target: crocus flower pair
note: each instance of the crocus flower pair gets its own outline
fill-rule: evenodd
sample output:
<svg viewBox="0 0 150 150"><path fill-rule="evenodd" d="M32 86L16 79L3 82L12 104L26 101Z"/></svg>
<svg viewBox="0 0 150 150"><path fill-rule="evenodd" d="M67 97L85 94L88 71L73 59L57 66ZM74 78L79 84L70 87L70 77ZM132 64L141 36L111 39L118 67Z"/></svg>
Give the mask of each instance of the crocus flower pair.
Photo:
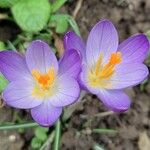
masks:
<svg viewBox="0 0 150 150"><path fill-rule="evenodd" d="M44 126L50 126L58 119L62 112L63 107L73 103L77 100L80 93L80 89L81 88L97 95L104 104L111 110L118 112L127 110L130 106L130 98L124 93L123 89L132 86L136 85L143 81L148 76L148 69L143 63L149 48L149 43L145 35L141 34L136 35L126 40L118 46L118 35L116 30L112 23L106 19L97 23L90 32L86 46L82 39L73 32L68 32L65 36L64 40L65 52L64 56L58 62L50 47L45 43L38 40L31 43L28 48L25 57L15 52L9 51L0 52L0 70L10 82L8 86L3 93L3 100L9 105L16 108L27 109L31 109L31 115L35 121ZM78 82L80 84L79 88Z"/></svg>
<svg viewBox="0 0 150 150"><path fill-rule="evenodd" d="M72 49L66 51L64 55L58 63L55 55L49 46L45 43L39 40L32 42L29 46L25 55L25 56L21 55L18 53L11 51L6 51L0 52L0 70L4 75L10 82L6 89L4 91L2 95L4 100L8 105L16 108L25 109L31 109L31 114L34 120L38 123L43 126L49 126L53 124L58 119L62 112L63 107L73 103L78 99L80 93L80 89L78 84L76 80L78 73L79 73L81 64L80 57L77 51Z"/></svg>
<svg viewBox="0 0 150 150"><path fill-rule="evenodd" d="M149 47L149 42L146 36L142 34L138 34L131 37L126 40L118 45L118 35L116 30L114 26L110 21L106 20L102 20L95 25L91 31L88 37L86 46L82 39L73 32L68 32L65 37L64 44L66 49L75 49L79 51L82 57L82 70L79 77L79 81L82 88L92 93L97 95L97 96L103 103L107 107L111 110L117 112L126 111L130 106L130 99L123 90L128 87L134 86L138 84L144 80L147 76L149 72L147 67L143 63L143 62L147 55Z"/></svg>

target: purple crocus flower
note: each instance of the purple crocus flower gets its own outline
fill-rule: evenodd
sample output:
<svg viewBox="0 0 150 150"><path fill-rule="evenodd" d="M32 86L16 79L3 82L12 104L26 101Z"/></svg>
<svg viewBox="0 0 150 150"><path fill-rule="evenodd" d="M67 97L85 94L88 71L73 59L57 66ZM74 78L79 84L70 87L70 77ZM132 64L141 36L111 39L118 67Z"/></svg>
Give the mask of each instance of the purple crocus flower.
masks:
<svg viewBox="0 0 150 150"><path fill-rule="evenodd" d="M16 108L25 109L31 109L31 114L34 120L38 123L43 126L49 126L55 123L56 120L58 119L62 112L62 108L75 102L78 98L80 91L79 85L76 80L78 74L80 70L81 64L80 57L77 51L72 49L66 51L64 55L58 63L56 57L49 46L45 43L39 40L31 42L24 57L18 53L11 51L6 51L0 52L0 70L2 73L10 82L6 89L4 91L2 95L4 100L8 105Z"/></svg>
<svg viewBox="0 0 150 150"><path fill-rule="evenodd" d="M96 94L106 107L108 107L110 110L118 112L125 111L130 107L130 100L128 96L124 93L123 89L129 87L136 85L143 81L147 77L148 73L148 69L143 63L144 60L148 52L149 47L149 43L145 35L141 34L134 35L123 42L118 46L118 35L116 30L114 26L110 21L106 20L102 20L95 25L92 29L87 40L86 46L81 38L74 33L73 32L69 32L66 34L64 42L66 49L74 49L78 50L81 54L83 59L82 66L82 71L80 75L80 83L83 88L94 94Z"/></svg>

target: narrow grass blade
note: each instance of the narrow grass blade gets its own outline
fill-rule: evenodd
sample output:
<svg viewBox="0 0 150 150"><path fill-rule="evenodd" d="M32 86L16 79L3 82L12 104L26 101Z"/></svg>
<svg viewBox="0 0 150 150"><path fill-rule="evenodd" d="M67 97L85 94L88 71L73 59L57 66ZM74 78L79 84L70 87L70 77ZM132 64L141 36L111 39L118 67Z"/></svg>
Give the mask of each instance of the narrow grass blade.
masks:
<svg viewBox="0 0 150 150"><path fill-rule="evenodd" d="M23 128L30 128L34 127L39 126L38 124L33 122L34 123L28 123L20 124L14 125L16 124L12 125L1 125L0 127L0 131L3 130L11 130Z"/></svg>
<svg viewBox="0 0 150 150"><path fill-rule="evenodd" d="M113 129L110 129L101 128L97 129L93 129L92 131L93 133L106 134L114 134L118 133L118 131Z"/></svg>
<svg viewBox="0 0 150 150"><path fill-rule="evenodd" d="M62 7L67 0L56 0L52 5L52 12L55 13L58 9L59 11L60 7Z"/></svg>

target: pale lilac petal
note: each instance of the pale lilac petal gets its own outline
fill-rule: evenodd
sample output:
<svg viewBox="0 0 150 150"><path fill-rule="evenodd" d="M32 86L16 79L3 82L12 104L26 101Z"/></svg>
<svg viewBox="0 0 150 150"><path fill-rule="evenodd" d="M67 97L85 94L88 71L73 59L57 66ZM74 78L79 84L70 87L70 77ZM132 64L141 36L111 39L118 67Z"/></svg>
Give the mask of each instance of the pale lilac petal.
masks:
<svg viewBox="0 0 150 150"><path fill-rule="evenodd" d="M47 71L51 68L49 67L54 67L56 72L57 72L58 68L58 63L55 55L51 49L48 45L48 44L42 41L39 40L33 41L29 46L26 53L26 61L28 66L31 72L34 69L36 69L43 73L49 72Z"/></svg>
<svg viewBox="0 0 150 150"><path fill-rule="evenodd" d="M84 82L82 78L83 78L83 74L82 71L79 75L77 80L79 84L81 90L88 91L88 90L85 83Z"/></svg>
<svg viewBox="0 0 150 150"><path fill-rule="evenodd" d="M112 85L111 89L120 89L132 86L134 86L140 83L144 80L145 80L149 73L148 69L144 64L138 63L125 64L127 63L123 64L121 64L117 66L116 65L116 70L113 76L110 80L111 85Z"/></svg>
<svg viewBox="0 0 150 150"><path fill-rule="evenodd" d="M57 107L61 107L69 105L73 103L78 100L79 94L80 94L80 90L79 86L77 82L74 78L70 78L69 76L64 75L60 77L59 78L57 82L56 88L56 92L53 96L49 98L50 103L54 106Z"/></svg>
<svg viewBox="0 0 150 150"><path fill-rule="evenodd" d="M83 59L85 59L85 44L81 38L82 37L80 37L76 34L75 33L70 31L71 32L67 32L64 38L64 44L65 50L74 49L78 51L79 51L79 52L82 56Z"/></svg>
<svg viewBox="0 0 150 150"><path fill-rule="evenodd" d="M57 121L60 116L62 112L62 108L53 107L49 102L50 101L44 101L44 103L39 106L32 109L31 110L31 114L34 120L39 124L43 126L51 126Z"/></svg>
<svg viewBox="0 0 150 150"><path fill-rule="evenodd" d="M97 95L107 108L113 111L117 112L121 112L125 111L129 109L130 105L131 104L130 99L123 91L119 90L101 90L98 95Z"/></svg>
<svg viewBox="0 0 150 150"><path fill-rule="evenodd" d="M143 62L146 57L148 53L149 47L149 42L146 36L142 34L138 34L138 35L133 36L129 38L123 42L119 45L118 50L119 51L122 53L122 56L123 60L122 58L123 63L141 62Z"/></svg>
<svg viewBox="0 0 150 150"><path fill-rule="evenodd" d="M16 108L27 109L35 107L39 105L44 101L40 99L34 99L36 98L32 97L33 84L31 80L28 80L20 79L16 81L12 81L6 88L3 93L3 95L2 95L4 100L7 105L8 103L8 105Z"/></svg>
<svg viewBox="0 0 150 150"><path fill-rule="evenodd" d="M86 54L86 59L89 66L93 66L96 62L98 59L100 55L100 53L102 53L104 57L104 63L109 58L111 53L116 52L118 47L118 35L116 30L114 26L111 22L107 20L103 20L103 21L98 22L93 28L90 33L87 41Z"/></svg>
<svg viewBox="0 0 150 150"><path fill-rule="evenodd" d="M59 63L59 73L58 71L59 76L63 75L67 75L71 77L77 78L79 73L81 69L81 60L79 54L76 50L67 50L62 58Z"/></svg>
<svg viewBox="0 0 150 150"><path fill-rule="evenodd" d="M88 79L88 75L90 68L85 64L83 64L82 67L82 72L80 74L79 79L79 83L82 89L92 93L94 94L98 94L100 89L95 88L91 87L91 85L89 83Z"/></svg>
<svg viewBox="0 0 150 150"><path fill-rule="evenodd" d="M25 61L24 57L18 53L11 51L3 51L1 52L0 53L0 72L4 75L7 80L11 81L16 80L25 76L29 75L29 72L26 64Z"/></svg>

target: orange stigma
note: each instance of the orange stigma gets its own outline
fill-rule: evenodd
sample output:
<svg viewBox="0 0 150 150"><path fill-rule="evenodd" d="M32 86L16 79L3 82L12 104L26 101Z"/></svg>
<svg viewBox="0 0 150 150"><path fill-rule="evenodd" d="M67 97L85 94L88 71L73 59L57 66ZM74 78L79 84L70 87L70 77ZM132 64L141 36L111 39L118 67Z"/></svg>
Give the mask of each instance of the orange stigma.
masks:
<svg viewBox="0 0 150 150"><path fill-rule="evenodd" d="M32 75L37 82L43 90L47 90L54 82L55 78L55 71L53 67L51 67L47 73L43 74L38 71L39 70L33 69L32 71Z"/></svg>
<svg viewBox="0 0 150 150"><path fill-rule="evenodd" d="M114 74L115 70L115 67L116 65L121 63L122 59L122 57L121 52L115 52L117 53L112 53L110 56L110 58L108 62L109 63L103 64L103 56L101 53L98 59L94 68L94 69L91 70L89 74L89 79L90 85L94 86L95 87L106 87L104 88L108 87L108 82L105 82Z"/></svg>

